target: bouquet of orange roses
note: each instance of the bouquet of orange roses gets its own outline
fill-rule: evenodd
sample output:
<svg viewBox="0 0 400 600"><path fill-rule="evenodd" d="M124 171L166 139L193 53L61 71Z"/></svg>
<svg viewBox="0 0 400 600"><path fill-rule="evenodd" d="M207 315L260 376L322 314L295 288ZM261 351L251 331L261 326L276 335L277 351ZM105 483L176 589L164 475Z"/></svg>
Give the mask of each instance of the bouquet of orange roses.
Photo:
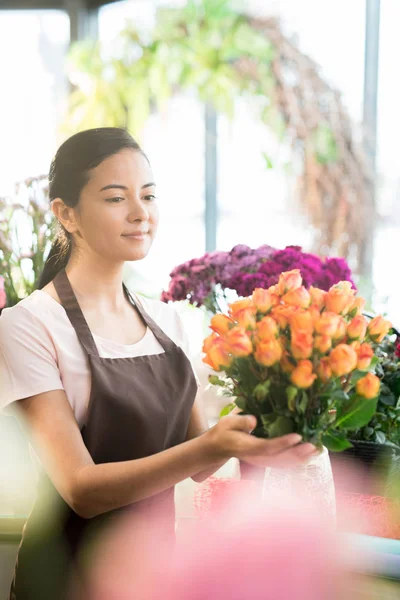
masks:
<svg viewBox="0 0 400 600"><path fill-rule="evenodd" d="M251 296L229 304L229 314L216 314L211 321L212 334L204 341L204 362L220 374L209 376L210 383L222 387L222 394L234 397L234 402L225 407L220 416L227 414L235 407L239 407L242 413L257 416L257 426L253 434L259 437L269 438L295 432L318 447L324 445L333 452L349 448L348 433L367 424L375 413L381 380L373 373L377 360L374 350L391 330L391 323L380 315L370 320L362 314L365 301L357 295L350 282L340 282L326 291L313 287L307 290L304 286L298 269L282 273L277 284L267 289L256 288Z"/></svg>

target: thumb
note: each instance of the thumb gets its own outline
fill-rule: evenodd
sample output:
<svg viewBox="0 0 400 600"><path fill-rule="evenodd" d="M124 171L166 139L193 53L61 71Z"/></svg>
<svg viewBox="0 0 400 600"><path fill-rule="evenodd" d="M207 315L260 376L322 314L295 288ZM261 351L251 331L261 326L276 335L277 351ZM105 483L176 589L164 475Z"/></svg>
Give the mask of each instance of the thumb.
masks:
<svg viewBox="0 0 400 600"><path fill-rule="evenodd" d="M257 424L257 420L255 416L251 415L236 415L231 417L235 419L234 428L246 432L251 433L255 428Z"/></svg>

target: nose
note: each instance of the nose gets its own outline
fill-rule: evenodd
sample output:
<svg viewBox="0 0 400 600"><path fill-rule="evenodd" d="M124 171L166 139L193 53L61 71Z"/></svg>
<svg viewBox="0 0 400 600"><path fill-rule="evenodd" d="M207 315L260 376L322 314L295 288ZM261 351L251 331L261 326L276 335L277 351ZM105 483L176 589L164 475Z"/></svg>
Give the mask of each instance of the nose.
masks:
<svg viewBox="0 0 400 600"><path fill-rule="evenodd" d="M144 221L149 220L149 213L144 201L140 197L136 197L131 200L130 205L130 211L128 215L128 221L131 222L140 221Z"/></svg>

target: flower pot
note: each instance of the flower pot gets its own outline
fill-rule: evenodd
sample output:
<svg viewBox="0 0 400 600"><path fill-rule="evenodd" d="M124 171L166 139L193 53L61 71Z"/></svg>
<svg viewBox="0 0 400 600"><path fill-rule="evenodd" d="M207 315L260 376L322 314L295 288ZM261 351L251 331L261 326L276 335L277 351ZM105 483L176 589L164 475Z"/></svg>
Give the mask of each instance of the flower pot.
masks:
<svg viewBox="0 0 400 600"><path fill-rule="evenodd" d="M356 470L357 474L357 478L345 478L346 491L355 492L359 492L361 487L362 492L375 493L382 493L382 484L387 485L393 470L398 468L398 463L399 455L396 449L389 445L366 441L351 440L353 447L346 450L340 453L331 454L331 458L334 476L339 477L341 467L347 466Z"/></svg>

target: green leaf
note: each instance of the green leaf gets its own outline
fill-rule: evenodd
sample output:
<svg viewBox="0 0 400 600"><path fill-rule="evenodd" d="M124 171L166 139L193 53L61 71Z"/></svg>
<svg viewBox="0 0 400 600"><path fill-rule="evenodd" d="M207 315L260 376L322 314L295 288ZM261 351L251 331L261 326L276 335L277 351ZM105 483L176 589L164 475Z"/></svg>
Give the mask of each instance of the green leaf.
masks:
<svg viewBox="0 0 400 600"><path fill-rule="evenodd" d="M240 410L245 411L246 411L246 399L242 397L237 397L235 401L235 404Z"/></svg>
<svg viewBox="0 0 400 600"><path fill-rule="evenodd" d="M291 385L286 388L286 394L288 401L288 407L293 413L295 410L295 404L298 392L298 389L294 386Z"/></svg>
<svg viewBox="0 0 400 600"><path fill-rule="evenodd" d="M235 403L231 403L223 408L220 413L220 418L229 414L235 407L236 409L236 405Z"/></svg>
<svg viewBox="0 0 400 600"><path fill-rule="evenodd" d="M291 433L294 431L294 424L292 419L283 416L279 416L268 428L269 437L277 437Z"/></svg>
<svg viewBox="0 0 400 600"><path fill-rule="evenodd" d="M254 397L259 401L261 402L266 399L268 395L271 383L270 381L264 381L266 382L261 382L254 388L253 393Z"/></svg>
<svg viewBox="0 0 400 600"><path fill-rule="evenodd" d="M215 375L209 375L208 380L210 384L224 387L226 386L226 382Z"/></svg>
<svg viewBox="0 0 400 600"><path fill-rule="evenodd" d="M265 161L266 168L268 169L272 169L273 167L273 163L270 157L264 152L262 152L262 155Z"/></svg>
<svg viewBox="0 0 400 600"><path fill-rule="evenodd" d="M354 370L352 374L350 380L351 385L354 385L367 374L365 370Z"/></svg>
<svg viewBox="0 0 400 600"><path fill-rule="evenodd" d="M301 396L301 400L298 406L299 410L299 411L301 414L305 414L308 405L309 399L309 398L305 390L302 390Z"/></svg>
<svg viewBox="0 0 400 600"><path fill-rule="evenodd" d="M329 451L334 452L340 452L353 446L346 438L344 434L339 432L333 431L328 431L323 435L322 440L324 446L326 446Z"/></svg>
<svg viewBox="0 0 400 600"><path fill-rule="evenodd" d="M348 429L357 429L363 427L368 424L376 412L377 402L377 398L368 399L356 395L349 405L346 407L344 411L338 411L338 417L336 421L335 426L341 429L347 430Z"/></svg>

